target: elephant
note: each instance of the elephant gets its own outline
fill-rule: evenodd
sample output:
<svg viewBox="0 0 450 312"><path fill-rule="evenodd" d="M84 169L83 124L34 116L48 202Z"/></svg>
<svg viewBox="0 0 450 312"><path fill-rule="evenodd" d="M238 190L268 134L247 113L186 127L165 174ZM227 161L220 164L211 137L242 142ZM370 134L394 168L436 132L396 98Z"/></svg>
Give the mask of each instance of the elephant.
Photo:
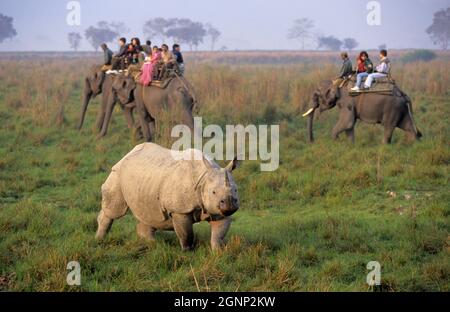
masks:
<svg viewBox="0 0 450 312"><path fill-rule="evenodd" d="M119 90L128 90L128 84L135 82L131 79L119 79L124 75L106 75L106 76L103 88L102 105L97 117L97 127L100 131L98 137L104 137L107 133L108 128L115 105L117 102L121 105L128 128L138 128L135 124L133 116L133 111L136 106L133 95L133 90L126 92L116 92Z"/></svg>
<svg viewBox="0 0 450 312"><path fill-rule="evenodd" d="M309 142L314 142L313 131L313 120L315 111L319 108L320 112L330 109L336 106L340 109L339 118L332 131L332 138L336 140L342 132L345 132L348 138L354 143L355 139L354 130L355 124L358 119L365 122L373 124L379 123L384 126L384 131L383 144L390 144L394 129L397 127L405 131L409 137L415 140L420 138L423 134L417 129L412 113L412 106L410 98L401 90L396 86L394 86L393 94L369 93L365 93L355 96L351 96L348 91L346 86L339 88L333 85L332 81L322 81L314 92L307 112L303 116L308 116L307 129Z"/></svg>
<svg viewBox="0 0 450 312"><path fill-rule="evenodd" d="M82 128L85 117L86 110L89 103L91 99L95 98L98 94L102 93L102 88L105 78L105 74L102 70L102 66L98 65L94 65L96 66L92 66L87 76L85 77L84 82L83 98L81 114L77 127L79 131Z"/></svg>
<svg viewBox="0 0 450 312"><path fill-rule="evenodd" d="M84 86L82 108L79 122L77 127L80 131L83 125L88 105L91 99L95 98L97 95L102 94L101 107L97 115L96 122L96 127L100 132L103 128L103 124L106 110L106 106L109 101L116 97L111 96L112 86L115 79L115 75L108 75L102 70L102 66L93 66L90 70L88 75L85 78L85 82ZM135 104L131 102L121 103L124 110L125 118L130 129L135 124L132 116L132 110Z"/></svg>
<svg viewBox="0 0 450 312"><path fill-rule="evenodd" d="M186 125L193 130L193 111L197 102L193 89L183 77L173 77L166 87L162 88L152 85L146 86L136 83L132 77L124 75L118 75L113 85L113 88L117 97L122 103L134 100L139 117L141 129L144 139L148 142L152 141L153 136L152 131L156 120L160 119L164 110L171 112L171 119L175 122ZM110 101L106 109L102 132L106 133L111 116L113 107L111 105L112 101Z"/></svg>
<svg viewBox="0 0 450 312"><path fill-rule="evenodd" d="M183 251L193 250L194 241L193 224L202 221L208 221L211 227L211 246L214 251L223 245L225 236L232 222L231 217L239 208L239 199L236 185L231 174L238 165L236 156L224 169L197 149L188 149L184 151L169 150L153 143L143 143L138 145L113 166L111 172L101 188L102 198L101 210L97 217L98 227L96 235L96 239L103 239L111 227L114 220L124 216L129 209L138 221L137 228L138 236L148 241L155 241L154 233L158 230L168 230L175 231Z"/></svg>

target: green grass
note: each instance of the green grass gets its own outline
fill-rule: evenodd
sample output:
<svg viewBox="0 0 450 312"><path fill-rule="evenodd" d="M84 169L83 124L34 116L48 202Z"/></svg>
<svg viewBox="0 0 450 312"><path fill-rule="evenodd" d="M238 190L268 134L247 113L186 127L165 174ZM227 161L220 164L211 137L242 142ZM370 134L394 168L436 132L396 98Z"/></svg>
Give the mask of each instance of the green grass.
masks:
<svg viewBox="0 0 450 312"><path fill-rule="evenodd" d="M124 120L117 108L108 137L96 141L93 125L98 107L98 98L89 108L86 125L81 132L75 130L80 104L80 82L70 80L64 104L64 123L55 125L53 111L43 120L22 108L27 103L17 104L16 93L22 87L17 83L3 83L12 78L0 77L0 232L0 289L22 291L210 291L261 290L286 291L366 291L367 262L375 260L382 265L382 289L389 291L450 291L449 224L450 202L449 95L433 96L406 90L413 97L417 124L425 136L421 141L413 144L407 142L401 130L395 130L393 145L381 146L382 128L358 123L354 147L343 138L338 143L330 140L330 131L337 117L337 111L323 113L315 122L316 144L306 143L305 120L280 108L276 114L266 108L255 119L273 118L272 123L280 123L280 169L270 173L260 172L257 162L244 162L234 175L239 187L242 208L233 216L234 220L225 250L215 253L210 251L208 223L195 225L197 247L194 252L182 253L173 232L157 232L157 243L149 244L137 238L134 217L130 214L115 222L110 233L103 242L95 242L96 218L101 202L100 187L112 166L138 142L126 128ZM67 263L73 260L81 262L82 286L66 285ZM201 103L205 119L220 120L221 116L207 103ZM202 68L192 68L196 75L201 75Z"/></svg>

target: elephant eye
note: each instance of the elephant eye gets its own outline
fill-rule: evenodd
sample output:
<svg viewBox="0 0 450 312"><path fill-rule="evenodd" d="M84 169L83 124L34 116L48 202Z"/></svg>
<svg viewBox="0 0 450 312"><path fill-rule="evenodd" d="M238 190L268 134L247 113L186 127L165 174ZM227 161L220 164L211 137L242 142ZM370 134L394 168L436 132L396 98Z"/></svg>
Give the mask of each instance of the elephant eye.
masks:
<svg viewBox="0 0 450 312"><path fill-rule="evenodd" d="M214 191L211 192L215 195L217 193Z"/></svg>

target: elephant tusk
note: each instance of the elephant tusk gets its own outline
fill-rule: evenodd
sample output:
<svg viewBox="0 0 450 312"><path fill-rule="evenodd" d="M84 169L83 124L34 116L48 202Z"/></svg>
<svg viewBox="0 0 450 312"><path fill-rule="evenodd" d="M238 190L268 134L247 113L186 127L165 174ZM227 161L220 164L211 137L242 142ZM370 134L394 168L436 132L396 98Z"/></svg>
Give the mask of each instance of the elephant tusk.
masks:
<svg viewBox="0 0 450 312"><path fill-rule="evenodd" d="M315 109L311 108L301 116L305 117L307 116L311 113L313 113L311 112Z"/></svg>

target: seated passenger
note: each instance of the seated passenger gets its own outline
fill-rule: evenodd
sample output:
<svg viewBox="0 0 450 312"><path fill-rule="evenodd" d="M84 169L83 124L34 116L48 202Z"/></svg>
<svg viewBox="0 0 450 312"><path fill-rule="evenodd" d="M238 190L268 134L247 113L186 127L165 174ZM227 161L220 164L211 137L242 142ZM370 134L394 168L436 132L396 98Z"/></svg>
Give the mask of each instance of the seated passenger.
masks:
<svg viewBox="0 0 450 312"><path fill-rule="evenodd" d="M144 52L145 52L147 56L151 55L152 49L151 45L151 41L149 40L147 40L145 45L142 45L142 48Z"/></svg>
<svg viewBox="0 0 450 312"><path fill-rule="evenodd" d="M138 57L141 50L142 50L139 38L135 37L136 38L132 38L131 43L129 49L128 56L129 64L137 64L139 60Z"/></svg>
<svg viewBox="0 0 450 312"><path fill-rule="evenodd" d="M154 46L153 49L151 56L147 56L145 60L145 62L142 67L142 74L140 78L140 83L145 86L148 86L152 82L155 70L156 71L157 71L158 65L161 59L161 54L157 46Z"/></svg>
<svg viewBox="0 0 450 312"><path fill-rule="evenodd" d="M375 72L368 75L367 79L366 79L364 87L368 89L369 88L371 87L372 83L375 78L381 78L385 77L389 74L390 68L390 62L388 58L387 57L387 51L385 50L381 50L380 53L380 63L376 68Z"/></svg>
<svg viewBox="0 0 450 312"><path fill-rule="evenodd" d="M168 69L174 68L173 67L173 65L176 61L175 57L169 49L168 45L164 44L161 47L162 51L161 54L163 65L159 74L159 78L162 79L165 75Z"/></svg>
<svg viewBox="0 0 450 312"><path fill-rule="evenodd" d="M109 49L105 43L102 43L101 46L102 49L104 54L104 65L107 65L105 66L111 65L113 54L113 52Z"/></svg>
<svg viewBox="0 0 450 312"><path fill-rule="evenodd" d="M363 78L366 78L369 74L373 72L373 65L366 51L362 51L359 56L358 59L357 64L358 62L357 69L357 81L355 85L351 90L354 91L358 91L360 90L360 86Z"/></svg>
<svg viewBox="0 0 450 312"><path fill-rule="evenodd" d="M173 46L173 50L172 52L174 56L179 69L181 75L183 75L185 69L183 57L181 51L180 45L178 44L174 44Z"/></svg>
<svg viewBox="0 0 450 312"><path fill-rule="evenodd" d="M351 74L352 76L352 64L348 56L347 52L342 52L341 54L341 58L343 61L343 63L338 77L336 78L339 79L343 79L348 78Z"/></svg>
<svg viewBox="0 0 450 312"><path fill-rule="evenodd" d="M119 39L119 52L113 55L112 62L112 69L115 70L124 70L125 68L125 61L126 55L128 51L128 44L126 44L126 39L123 37Z"/></svg>
<svg viewBox="0 0 450 312"><path fill-rule="evenodd" d="M164 44L161 47L162 51L161 53L162 59L164 63L165 64L169 64L174 62L175 60L174 56L169 50L169 49L168 45Z"/></svg>

